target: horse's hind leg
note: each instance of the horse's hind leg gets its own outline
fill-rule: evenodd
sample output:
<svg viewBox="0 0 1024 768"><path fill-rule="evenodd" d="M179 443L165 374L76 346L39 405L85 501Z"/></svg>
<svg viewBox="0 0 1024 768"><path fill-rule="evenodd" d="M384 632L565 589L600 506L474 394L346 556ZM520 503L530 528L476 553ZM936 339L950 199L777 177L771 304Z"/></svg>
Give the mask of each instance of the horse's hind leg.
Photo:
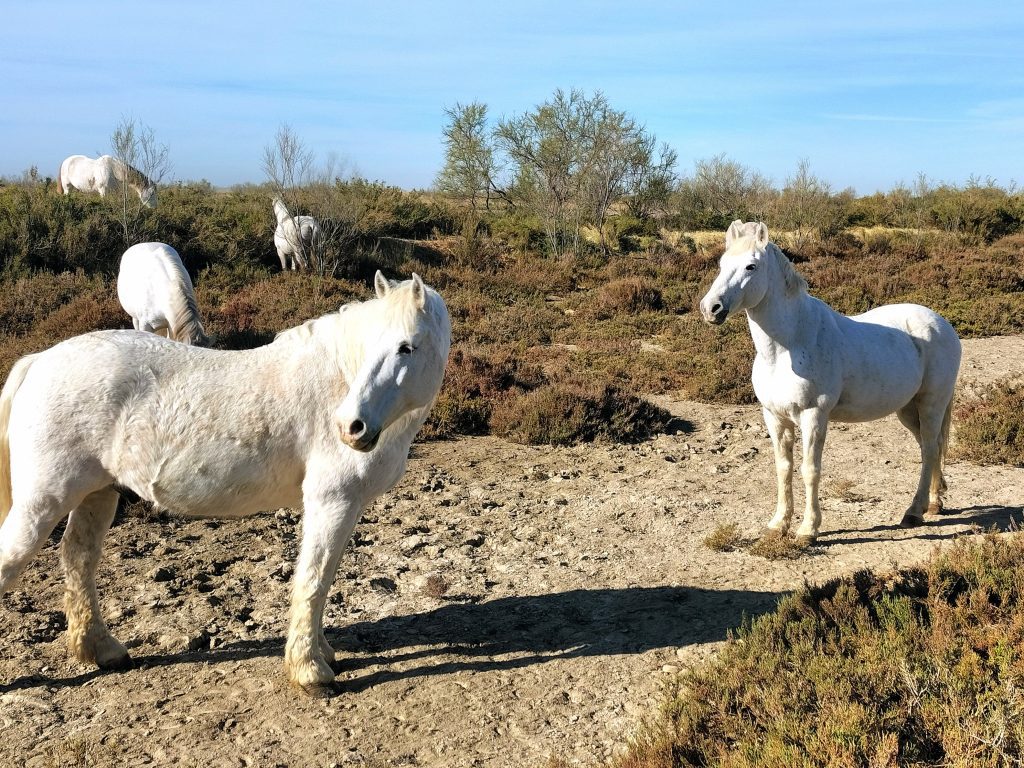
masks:
<svg viewBox="0 0 1024 768"><path fill-rule="evenodd" d="M68 626L68 639L71 652L79 661L96 664L103 669L123 669L131 663L127 649L110 635L101 615L95 581L95 575L103 538L114 520L119 494L110 487L91 493L71 512L61 545L61 556L66 578L65 609Z"/></svg>
<svg viewBox="0 0 1024 768"><path fill-rule="evenodd" d="M942 473L942 459L948 426L944 421L946 417L944 405L936 402L936 398L924 397L913 401L898 412L899 419L917 438L921 452L921 471L918 486L913 500L900 523L904 527L914 527L922 524L925 513L938 513L942 507L941 495L945 488L945 482Z"/></svg>

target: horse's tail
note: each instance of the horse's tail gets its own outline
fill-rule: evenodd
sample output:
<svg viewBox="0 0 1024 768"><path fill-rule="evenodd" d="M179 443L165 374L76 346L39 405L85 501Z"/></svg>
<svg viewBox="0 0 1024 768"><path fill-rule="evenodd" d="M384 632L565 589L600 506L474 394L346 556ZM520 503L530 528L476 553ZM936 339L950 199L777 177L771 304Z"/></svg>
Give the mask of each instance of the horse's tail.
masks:
<svg viewBox="0 0 1024 768"><path fill-rule="evenodd" d="M62 194L65 193L64 178L64 170L67 160L62 162L62 163L58 171L57 177L59 190Z"/></svg>
<svg viewBox="0 0 1024 768"><path fill-rule="evenodd" d="M8 432L12 401L22 383L37 355L33 354L23 357L14 364L0 393L0 523L1 525L12 507L12 484L10 468L10 453Z"/></svg>
<svg viewBox="0 0 1024 768"><path fill-rule="evenodd" d="M939 436L939 476L940 480L939 491L941 494L947 490L947 486L944 474L944 469L951 429L951 425L953 405L953 397L951 396L944 413Z"/></svg>

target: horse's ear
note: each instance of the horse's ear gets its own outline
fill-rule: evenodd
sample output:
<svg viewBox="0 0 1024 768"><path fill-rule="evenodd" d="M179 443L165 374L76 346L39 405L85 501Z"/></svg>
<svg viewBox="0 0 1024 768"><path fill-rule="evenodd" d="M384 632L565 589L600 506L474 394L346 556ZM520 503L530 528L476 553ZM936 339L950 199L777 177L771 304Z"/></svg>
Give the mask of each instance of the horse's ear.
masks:
<svg viewBox="0 0 1024 768"><path fill-rule="evenodd" d="M425 308L426 298L426 291L423 281L417 273L412 273L412 286L414 299L417 306L421 309Z"/></svg>
<svg viewBox="0 0 1024 768"><path fill-rule="evenodd" d="M376 294L378 298L383 298L390 292L390 284L381 271L377 269L374 279L374 286Z"/></svg>
<svg viewBox="0 0 1024 768"><path fill-rule="evenodd" d="M769 239L768 228L764 222L758 222L755 233L755 238L756 244L759 250L763 250L767 246Z"/></svg>
<svg viewBox="0 0 1024 768"><path fill-rule="evenodd" d="M726 249L728 249L734 240L742 236L743 228L743 221L739 219L732 221L725 234L725 239Z"/></svg>

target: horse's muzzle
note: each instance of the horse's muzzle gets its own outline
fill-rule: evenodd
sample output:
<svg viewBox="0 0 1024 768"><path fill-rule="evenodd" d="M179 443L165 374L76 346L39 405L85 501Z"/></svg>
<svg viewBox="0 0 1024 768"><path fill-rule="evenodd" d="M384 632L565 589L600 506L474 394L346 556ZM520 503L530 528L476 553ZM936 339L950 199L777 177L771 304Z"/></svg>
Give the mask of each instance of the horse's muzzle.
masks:
<svg viewBox="0 0 1024 768"><path fill-rule="evenodd" d="M709 308L702 302L700 307L702 316L706 323L714 325L721 325L728 317L729 313L729 309L720 303L716 303Z"/></svg>
<svg viewBox="0 0 1024 768"><path fill-rule="evenodd" d="M357 419L348 424L341 426L339 431L342 442L352 449L362 452L369 452L375 448L380 438L381 430L370 431L365 423Z"/></svg>

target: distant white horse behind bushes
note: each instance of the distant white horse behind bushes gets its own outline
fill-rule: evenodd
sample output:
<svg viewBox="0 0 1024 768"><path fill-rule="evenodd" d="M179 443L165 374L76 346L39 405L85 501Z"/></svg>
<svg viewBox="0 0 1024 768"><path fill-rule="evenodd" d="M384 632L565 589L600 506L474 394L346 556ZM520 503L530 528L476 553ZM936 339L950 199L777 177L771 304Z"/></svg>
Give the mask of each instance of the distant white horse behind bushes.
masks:
<svg viewBox="0 0 1024 768"><path fill-rule="evenodd" d="M940 512L946 485L942 470L949 437L953 392L961 357L961 343L951 324L931 310L915 304L885 305L853 317L844 316L807 293L807 284L769 237L765 224L735 220L729 228L717 278L699 305L706 322L719 324L738 311L745 311L756 351L751 378L774 446L778 489L776 513L768 524L769 531L787 532L793 512L792 472L795 429L800 427L803 443L802 473L806 490L805 513L797 535L806 542L817 537L821 522L818 494L822 451L829 420L855 422L879 419L894 412L919 442L922 459L919 486L901 522L904 527L922 525L925 513Z"/></svg>
<svg viewBox="0 0 1024 768"><path fill-rule="evenodd" d="M209 344L198 309L191 280L176 250L167 244L156 242L134 244L122 255L117 283L117 295L122 306L132 318L135 330L157 333L164 332L168 338L188 344L205 346Z"/></svg>
<svg viewBox="0 0 1024 768"><path fill-rule="evenodd" d="M394 486L405 471L409 449L439 392L450 346L451 326L443 299L416 276L395 285L376 273L376 297L283 332L269 345L245 351L221 351L188 346L137 331L101 331L75 337L15 363L0 396L0 594L8 589L60 520L68 518L60 549L66 577L65 608L70 649L79 660L118 669L131 663L125 646L111 636L101 614L94 578L103 538L114 517L119 488L127 488L160 508L189 516L237 518L283 507L303 507L302 537L293 579L290 625L284 654L289 680L313 696L334 692L333 651L322 630L322 611L343 550L364 508L377 496Z"/></svg>
<svg viewBox="0 0 1024 768"><path fill-rule="evenodd" d="M283 270L308 269L312 256L321 236L321 230L314 217L307 215L292 215L278 195L272 198L274 211L277 222L274 237L274 242Z"/></svg>
<svg viewBox="0 0 1024 768"><path fill-rule="evenodd" d="M82 155L72 155L62 162L59 174L59 189L67 196L72 188L85 192L98 192L102 198L108 194L117 194L122 190L122 185L126 185L134 191L145 206L151 208L157 204L155 183L139 170L110 155L103 155L95 159Z"/></svg>

